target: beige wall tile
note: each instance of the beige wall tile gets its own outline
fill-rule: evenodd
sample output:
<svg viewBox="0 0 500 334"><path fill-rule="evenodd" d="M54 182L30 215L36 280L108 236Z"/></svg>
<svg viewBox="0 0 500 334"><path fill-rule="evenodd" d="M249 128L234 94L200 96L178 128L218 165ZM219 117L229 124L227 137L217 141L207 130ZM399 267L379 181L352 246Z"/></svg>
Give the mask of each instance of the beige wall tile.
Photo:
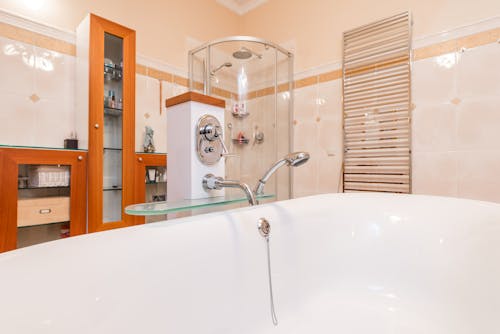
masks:
<svg viewBox="0 0 500 334"><path fill-rule="evenodd" d="M500 178L497 176L500 169L500 151L468 151L462 152L457 156L458 164L458 197L497 202L500 202Z"/></svg>
<svg viewBox="0 0 500 334"><path fill-rule="evenodd" d="M318 187L317 189L318 193L331 193L342 192L341 176L342 174L342 163L343 159L341 151L331 152L322 151L318 156L319 160L318 165Z"/></svg>
<svg viewBox="0 0 500 334"><path fill-rule="evenodd" d="M421 107L417 106L413 112L412 129L412 150L415 152L429 151L433 152L440 151L447 151L454 150L456 143L456 106L450 103L449 104L425 105Z"/></svg>
<svg viewBox="0 0 500 334"><path fill-rule="evenodd" d="M154 78L141 75L136 75L136 124L135 128L136 134L136 151L143 152L143 146L144 136L145 130L145 126L150 126L154 132L154 140L155 148L157 153L166 153L167 138L166 133L167 125L165 112L160 113L160 81Z"/></svg>
<svg viewBox="0 0 500 334"><path fill-rule="evenodd" d="M418 107L422 105L441 103L446 103L457 97L456 86L458 55L454 52L440 56L418 61L413 63L412 74L412 102Z"/></svg>
<svg viewBox="0 0 500 334"><path fill-rule="evenodd" d="M496 96L500 95L500 44L496 43L465 51L460 57L457 69L457 97L463 100L482 98L489 96Z"/></svg>
<svg viewBox="0 0 500 334"><path fill-rule="evenodd" d="M457 162L457 158L459 154L451 152L413 152L412 157L412 193L417 194L437 195L446 196L458 196L458 185Z"/></svg>
<svg viewBox="0 0 500 334"><path fill-rule="evenodd" d="M6 38L0 37L0 49L4 52L0 52L0 73L2 73L2 80L0 80L0 91L22 95L27 97L36 92L35 83L35 71L33 67L35 60L35 49L32 45L11 40Z"/></svg>
<svg viewBox="0 0 500 334"><path fill-rule="evenodd" d="M317 96L317 86L315 85L313 86L309 86L299 89L294 89L294 111L293 116L295 120L300 121L307 119L314 119L319 116L317 108L316 100Z"/></svg>
<svg viewBox="0 0 500 334"><path fill-rule="evenodd" d="M458 105L457 110L457 150L475 150L496 149L500 150L500 97L492 99L485 99L473 101L465 101Z"/></svg>

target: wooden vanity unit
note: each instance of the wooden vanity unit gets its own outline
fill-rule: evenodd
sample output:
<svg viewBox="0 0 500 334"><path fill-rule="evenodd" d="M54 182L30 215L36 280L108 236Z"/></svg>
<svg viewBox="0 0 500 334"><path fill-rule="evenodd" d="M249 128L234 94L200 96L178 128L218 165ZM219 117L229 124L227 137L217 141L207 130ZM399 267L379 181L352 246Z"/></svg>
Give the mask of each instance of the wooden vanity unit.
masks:
<svg viewBox="0 0 500 334"><path fill-rule="evenodd" d="M45 149L6 147L0 147L0 252L11 250L24 246L40 242L59 239L63 237L84 234L86 230L86 173L87 153L83 151L59 149ZM22 184L20 174L25 166L45 166L63 166L68 169L70 174L67 185L49 186L42 184L36 185ZM23 241L19 238L23 236Z"/></svg>

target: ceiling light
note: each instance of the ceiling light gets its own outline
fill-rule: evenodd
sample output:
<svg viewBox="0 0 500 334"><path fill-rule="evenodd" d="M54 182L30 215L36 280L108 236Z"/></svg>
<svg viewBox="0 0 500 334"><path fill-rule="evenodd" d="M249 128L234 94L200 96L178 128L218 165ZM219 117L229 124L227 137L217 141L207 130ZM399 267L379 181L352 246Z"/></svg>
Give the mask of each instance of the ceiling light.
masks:
<svg viewBox="0 0 500 334"><path fill-rule="evenodd" d="M32 10L38 10L42 8L44 4L45 0L23 0L26 7L27 7Z"/></svg>

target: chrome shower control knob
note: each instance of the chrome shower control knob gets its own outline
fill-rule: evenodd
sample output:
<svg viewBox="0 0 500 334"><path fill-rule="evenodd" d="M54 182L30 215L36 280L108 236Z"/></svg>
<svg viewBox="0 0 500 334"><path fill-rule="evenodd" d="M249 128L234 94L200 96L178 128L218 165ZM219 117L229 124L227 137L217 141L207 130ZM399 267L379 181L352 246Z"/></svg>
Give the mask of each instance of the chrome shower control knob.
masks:
<svg viewBox="0 0 500 334"><path fill-rule="evenodd" d="M266 218L260 218L258 221L258 228L260 235L266 238L269 236L271 227L269 223Z"/></svg>
<svg viewBox="0 0 500 334"><path fill-rule="evenodd" d="M204 153L211 153L215 151L215 148L212 146L208 146L210 147L205 147L204 151L206 152Z"/></svg>
<svg viewBox="0 0 500 334"><path fill-rule="evenodd" d="M220 133L220 126L210 123L199 129L200 130L200 134L204 136L206 140L210 141L214 141L215 140L219 137Z"/></svg>

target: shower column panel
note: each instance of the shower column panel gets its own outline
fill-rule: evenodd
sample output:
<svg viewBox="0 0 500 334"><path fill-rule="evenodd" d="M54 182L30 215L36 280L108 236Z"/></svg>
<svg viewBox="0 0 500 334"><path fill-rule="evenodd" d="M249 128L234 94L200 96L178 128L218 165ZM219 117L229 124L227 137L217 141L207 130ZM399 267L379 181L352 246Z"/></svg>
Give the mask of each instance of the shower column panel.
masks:
<svg viewBox="0 0 500 334"><path fill-rule="evenodd" d="M219 196L224 196L224 190L204 190L202 183L203 177L210 173L218 176L225 177L225 159L221 158L213 164L209 165L202 163L197 152L198 142L197 144L198 122L203 116L208 115L215 117L224 130L224 117L225 101L212 97L193 92L189 92L166 100L167 114L167 150L169 162L167 170L168 185L167 190L167 198L168 202L186 199L196 199Z"/></svg>

